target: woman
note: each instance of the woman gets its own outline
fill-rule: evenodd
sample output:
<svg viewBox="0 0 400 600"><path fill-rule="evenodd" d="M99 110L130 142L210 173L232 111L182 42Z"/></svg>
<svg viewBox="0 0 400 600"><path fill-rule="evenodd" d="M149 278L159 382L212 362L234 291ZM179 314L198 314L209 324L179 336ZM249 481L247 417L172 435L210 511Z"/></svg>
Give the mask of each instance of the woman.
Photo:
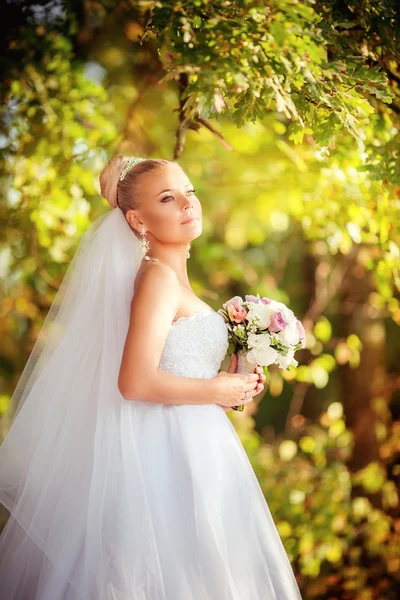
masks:
<svg viewBox="0 0 400 600"><path fill-rule="evenodd" d="M253 470L235 430L224 412L239 404L246 403L262 390L265 377L260 371L247 375L236 373L236 356L226 372L218 370L229 346L223 317L195 296L187 276L186 264L191 241L201 234L201 205L185 173L174 161L121 157L110 160L100 176L101 192L114 209L97 219L87 230L68 269L14 393L4 419L10 416L11 406L17 406L0 450L0 501L11 514L0 538L0 597L5 600L231 600L297 599L301 596L287 556Z"/></svg>

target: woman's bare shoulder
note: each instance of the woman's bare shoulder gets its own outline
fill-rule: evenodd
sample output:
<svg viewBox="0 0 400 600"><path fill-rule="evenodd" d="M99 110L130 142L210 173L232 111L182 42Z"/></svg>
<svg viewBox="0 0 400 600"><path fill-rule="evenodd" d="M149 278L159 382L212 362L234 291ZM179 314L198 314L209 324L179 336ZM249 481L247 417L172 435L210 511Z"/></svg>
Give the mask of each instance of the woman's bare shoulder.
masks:
<svg viewBox="0 0 400 600"><path fill-rule="evenodd" d="M134 293L137 293L140 287L143 286L161 285L162 287L171 285L179 289L179 282L176 273L172 267L160 261L143 261L137 272L134 283Z"/></svg>

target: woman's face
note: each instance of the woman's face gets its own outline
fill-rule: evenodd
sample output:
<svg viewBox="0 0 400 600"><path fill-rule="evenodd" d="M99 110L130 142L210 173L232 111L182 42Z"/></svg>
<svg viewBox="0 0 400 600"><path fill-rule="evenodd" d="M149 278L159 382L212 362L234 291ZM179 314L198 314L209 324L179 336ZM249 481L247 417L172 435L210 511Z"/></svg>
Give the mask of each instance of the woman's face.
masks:
<svg viewBox="0 0 400 600"><path fill-rule="evenodd" d="M126 216L130 223L139 233L142 226L146 227L147 235L151 234L154 238L164 243L187 243L199 236L202 230L202 210L200 202L194 193L192 184L180 166L175 163L169 163L162 168L143 174L138 184L140 200L140 208L127 211ZM183 223L192 217L196 217L188 223Z"/></svg>

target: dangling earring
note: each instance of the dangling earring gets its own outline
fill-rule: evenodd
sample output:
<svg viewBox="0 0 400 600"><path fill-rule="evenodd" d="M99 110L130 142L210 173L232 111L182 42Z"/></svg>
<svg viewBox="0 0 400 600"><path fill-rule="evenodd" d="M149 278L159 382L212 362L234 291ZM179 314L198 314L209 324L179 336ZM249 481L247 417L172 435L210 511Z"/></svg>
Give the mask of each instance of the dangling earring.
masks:
<svg viewBox="0 0 400 600"><path fill-rule="evenodd" d="M191 257L190 256L190 247L191 247L189 243L189 248L187 254L187 258Z"/></svg>
<svg viewBox="0 0 400 600"><path fill-rule="evenodd" d="M140 230L140 234L141 234L143 239L141 240L139 240L139 242L141 246L141 251L144 257L146 255L149 249L150 245L149 241L145 238L146 228L144 227L143 226Z"/></svg>

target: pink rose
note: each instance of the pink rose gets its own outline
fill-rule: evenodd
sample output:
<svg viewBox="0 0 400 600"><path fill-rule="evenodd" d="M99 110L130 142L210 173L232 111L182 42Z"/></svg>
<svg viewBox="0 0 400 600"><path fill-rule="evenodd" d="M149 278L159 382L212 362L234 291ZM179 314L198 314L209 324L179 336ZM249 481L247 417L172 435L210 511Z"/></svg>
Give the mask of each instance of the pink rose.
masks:
<svg viewBox="0 0 400 600"><path fill-rule="evenodd" d="M258 303L262 300L258 297L250 294L251 295L245 295L245 301L247 302L251 302Z"/></svg>
<svg viewBox="0 0 400 600"><path fill-rule="evenodd" d="M270 324L267 329L271 332L278 332L284 329L287 325L287 324L283 318L282 313L280 312L276 312L271 315Z"/></svg>
<svg viewBox="0 0 400 600"><path fill-rule="evenodd" d="M300 339L301 344L301 348L305 348L306 344L306 336L304 328L301 322L302 321L296 320L296 324Z"/></svg>
<svg viewBox="0 0 400 600"><path fill-rule="evenodd" d="M246 308L242 304L242 299L238 296L234 296L231 300L227 301L224 305L228 312L230 319L235 323L241 323L245 320L247 316L247 312Z"/></svg>

